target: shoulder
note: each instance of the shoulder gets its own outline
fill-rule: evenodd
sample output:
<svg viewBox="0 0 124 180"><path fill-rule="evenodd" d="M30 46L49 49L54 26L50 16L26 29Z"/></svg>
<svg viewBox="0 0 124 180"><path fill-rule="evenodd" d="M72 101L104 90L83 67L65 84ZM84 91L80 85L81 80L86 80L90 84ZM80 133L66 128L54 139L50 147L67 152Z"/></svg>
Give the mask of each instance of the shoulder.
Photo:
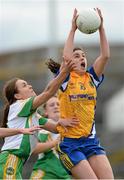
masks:
<svg viewBox="0 0 124 180"><path fill-rule="evenodd" d="M103 74L99 77L97 76L94 70L93 66L89 67L87 71L90 75L91 78L93 82L96 87L97 89L101 83L102 83L104 79L104 75Z"/></svg>
<svg viewBox="0 0 124 180"><path fill-rule="evenodd" d="M18 100L16 102L11 105L10 106L8 117L8 120L13 118L13 117L17 116L21 109L22 105L22 101Z"/></svg>
<svg viewBox="0 0 124 180"><path fill-rule="evenodd" d="M32 105L33 107L33 101L35 97L31 97L25 100L19 100L18 102L20 109L18 116L22 117L26 117L34 113L36 110L33 110Z"/></svg>
<svg viewBox="0 0 124 180"><path fill-rule="evenodd" d="M60 90L64 92L67 88L70 77L70 74L69 74L61 85L60 88Z"/></svg>

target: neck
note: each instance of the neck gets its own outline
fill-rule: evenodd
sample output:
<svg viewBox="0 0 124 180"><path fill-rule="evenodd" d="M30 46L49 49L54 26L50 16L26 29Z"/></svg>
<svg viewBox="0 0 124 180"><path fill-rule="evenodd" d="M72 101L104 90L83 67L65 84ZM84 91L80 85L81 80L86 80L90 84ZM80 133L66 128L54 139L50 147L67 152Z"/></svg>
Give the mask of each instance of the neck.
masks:
<svg viewBox="0 0 124 180"><path fill-rule="evenodd" d="M84 75L85 73L85 71L72 71L74 72L80 76Z"/></svg>

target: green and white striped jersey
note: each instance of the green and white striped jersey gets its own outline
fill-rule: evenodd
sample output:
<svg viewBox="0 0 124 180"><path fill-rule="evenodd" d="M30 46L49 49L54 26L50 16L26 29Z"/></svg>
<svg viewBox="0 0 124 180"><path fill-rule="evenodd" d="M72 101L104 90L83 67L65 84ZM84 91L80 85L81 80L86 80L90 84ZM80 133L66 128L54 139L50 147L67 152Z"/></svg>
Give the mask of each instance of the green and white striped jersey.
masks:
<svg viewBox="0 0 124 180"><path fill-rule="evenodd" d="M41 125L45 124L47 121L47 119L40 116L37 112L37 110L33 110L32 107L32 105L34 97L32 97L25 100L18 100L10 106L10 108L8 116L8 121L7 126L10 128L27 128L41 124L39 125ZM20 157L26 158L26 160L33 151L38 141L37 138L37 131L32 135L28 135L20 134L8 137L5 138L5 142L2 148L2 151L6 151L5 150L9 151L14 154Z"/></svg>

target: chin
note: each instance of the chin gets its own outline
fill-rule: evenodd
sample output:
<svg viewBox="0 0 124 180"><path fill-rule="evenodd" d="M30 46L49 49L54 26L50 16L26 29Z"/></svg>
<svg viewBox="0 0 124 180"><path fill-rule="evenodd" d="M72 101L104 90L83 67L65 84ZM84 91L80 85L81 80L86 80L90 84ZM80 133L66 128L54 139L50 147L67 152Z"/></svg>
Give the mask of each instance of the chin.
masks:
<svg viewBox="0 0 124 180"><path fill-rule="evenodd" d="M85 73L86 71L85 67L84 69L81 69L80 71L81 73Z"/></svg>
<svg viewBox="0 0 124 180"><path fill-rule="evenodd" d="M85 69L84 70L80 70L74 71L78 74L82 75L87 71Z"/></svg>
<svg viewBox="0 0 124 180"><path fill-rule="evenodd" d="M36 96L36 93L34 92L33 91L32 96Z"/></svg>
<svg viewBox="0 0 124 180"><path fill-rule="evenodd" d="M36 96L36 94L35 93L31 93L31 94L26 97L29 98Z"/></svg>

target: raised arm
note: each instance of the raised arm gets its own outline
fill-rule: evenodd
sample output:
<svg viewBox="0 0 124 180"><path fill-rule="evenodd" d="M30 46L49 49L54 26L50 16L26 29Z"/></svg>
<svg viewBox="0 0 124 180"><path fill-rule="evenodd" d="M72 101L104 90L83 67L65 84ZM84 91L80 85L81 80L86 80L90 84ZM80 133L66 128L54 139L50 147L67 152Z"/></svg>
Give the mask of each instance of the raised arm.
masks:
<svg viewBox="0 0 124 180"><path fill-rule="evenodd" d="M43 92L34 98L33 105L33 109L35 109L41 105L43 104L56 93L60 86L67 76L68 74L74 66L74 63L70 60L69 59L67 63L66 61L61 69L60 73L49 83Z"/></svg>
<svg viewBox="0 0 124 180"><path fill-rule="evenodd" d="M63 56L66 58L71 58L72 56L74 45L74 38L75 32L77 28L76 22L77 16L77 11L75 8L73 15L72 21L72 25L67 39L64 47Z"/></svg>
<svg viewBox="0 0 124 180"><path fill-rule="evenodd" d="M103 24L103 18L101 12L101 10L97 8L96 10L98 13L101 19L101 24L99 29L100 43L100 54L99 56L95 61L93 65L95 72L96 73L98 77L103 73L105 66L107 63L110 56L110 51L109 44L106 37L105 30Z"/></svg>

